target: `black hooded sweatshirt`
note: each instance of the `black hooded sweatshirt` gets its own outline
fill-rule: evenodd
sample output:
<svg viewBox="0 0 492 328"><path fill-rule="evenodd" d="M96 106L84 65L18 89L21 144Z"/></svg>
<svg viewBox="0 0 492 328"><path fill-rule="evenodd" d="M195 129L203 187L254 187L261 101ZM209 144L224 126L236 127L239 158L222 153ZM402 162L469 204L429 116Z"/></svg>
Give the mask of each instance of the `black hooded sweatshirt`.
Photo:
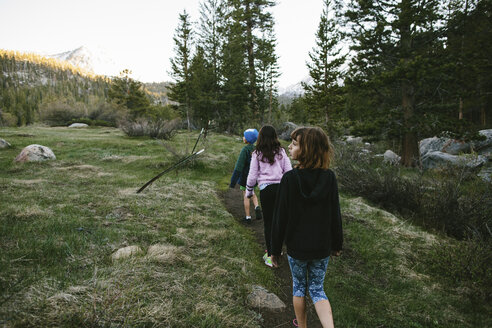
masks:
<svg viewBox="0 0 492 328"><path fill-rule="evenodd" d="M274 213L272 231L272 254L277 256L281 254L282 246L285 241L288 255L299 260L308 260L325 258L330 255L332 251L338 251L342 250L343 236L337 182L334 172L328 169L300 169L296 168L284 174L278 189Z"/></svg>

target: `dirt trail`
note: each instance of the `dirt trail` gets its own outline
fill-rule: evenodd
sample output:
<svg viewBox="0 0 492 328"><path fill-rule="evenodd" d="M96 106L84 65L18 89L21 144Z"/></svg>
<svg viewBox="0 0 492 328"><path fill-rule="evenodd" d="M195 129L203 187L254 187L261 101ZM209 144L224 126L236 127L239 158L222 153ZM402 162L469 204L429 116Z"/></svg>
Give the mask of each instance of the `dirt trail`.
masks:
<svg viewBox="0 0 492 328"><path fill-rule="evenodd" d="M286 304L286 309L280 312L275 312L264 309L255 309L261 313L264 320L263 327L268 328L294 327L292 322L295 316L292 304L292 287L291 274L285 254L278 269L273 269L277 279L276 284L280 287L281 293L276 295ZM244 216L244 210L242 198L242 193L237 186L234 190L229 188L226 192L221 193L220 196L226 208L233 216L236 220L241 221ZM258 255L258 261L262 261L261 257L263 256L261 249L265 249L265 244L263 228L263 220L256 220L253 213L253 219L251 224L246 226L253 230L257 241L261 247ZM315 312L314 306L308 296L307 304L308 312L308 327L313 328L322 327Z"/></svg>

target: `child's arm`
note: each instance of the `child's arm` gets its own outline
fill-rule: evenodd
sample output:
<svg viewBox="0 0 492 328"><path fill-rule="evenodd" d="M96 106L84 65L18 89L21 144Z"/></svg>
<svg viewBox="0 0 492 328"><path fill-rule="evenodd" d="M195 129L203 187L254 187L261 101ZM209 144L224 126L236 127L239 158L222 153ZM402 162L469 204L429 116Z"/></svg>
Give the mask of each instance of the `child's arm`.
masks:
<svg viewBox="0 0 492 328"><path fill-rule="evenodd" d="M332 251L335 255L339 254L342 249L343 239L343 233L340 208L339 197L337 182L335 174L332 171L333 178L331 204L330 209L331 207L332 227Z"/></svg>
<svg viewBox="0 0 492 328"><path fill-rule="evenodd" d="M246 186L246 196L249 198L253 196L254 192L254 186L256 185L258 174L258 161L257 154L258 153L254 152L252 154L249 172L248 174Z"/></svg>
<svg viewBox="0 0 492 328"><path fill-rule="evenodd" d="M281 173L284 173L288 171L292 170L292 166L291 162L284 149L282 147L283 152L282 161L282 166L283 172Z"/></svg>
<svg viewBox="0 0 492 328"><path fill-rule="evenodd" d="M282 247L284 241L289 215L289 208L288 185L287 181L284 176L281 181L278 190L276 198L273 216L272 227L271 239L272 243L272 255L279 256L281 255Z"/></svg>
<svg viewBox="0 0 492 328"><path fill-rule="evenodd" d="M231 178L230 184L229 186L230 188L234 188L238 181L241 175L241 171L234 170L232 175Z"/></svg>
<svg viewBox="0 0 492 328"><path fill-rule="evenodd" d="M246 159L246 152L247 152L245 148L244 147L241 151L235 166L231 179L229 187L234 188L238 181L241 175L241 173L244 167L244 163Z"/></svg>

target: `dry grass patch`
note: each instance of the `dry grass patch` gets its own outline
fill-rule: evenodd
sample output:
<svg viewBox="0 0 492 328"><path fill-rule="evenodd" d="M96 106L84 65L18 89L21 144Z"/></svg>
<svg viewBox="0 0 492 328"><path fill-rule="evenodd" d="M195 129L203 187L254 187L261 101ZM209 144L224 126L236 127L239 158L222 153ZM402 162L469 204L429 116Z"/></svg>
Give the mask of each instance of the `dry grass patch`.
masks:
<svg viewBox="0 0 492 328"><path fill-rule="evenodd" d="M30 185L42 183L46 182L48 180L42 179L37 179L25 180L17 179L13 179L12 178L11 183L16 184Z"/></svg>
<svg viewBox="0 0 492 328"><path fill-rule="evenodd" d="M122 155L104 155L102 158L103 161L119 161L123 163L129 163L142 160L147 160L157 158L156 156L142 156L130 155L126 156Z"/></svg>
<svg viewBox="0 0 492 328"><path fill-rule="evenodd" d="M190 262L191 258L184 254L183 248L168 244L157 244L149 247L147 254L147 258L152 261L155 261L161 263L172 264L178 261L186 262Z"/></svg>

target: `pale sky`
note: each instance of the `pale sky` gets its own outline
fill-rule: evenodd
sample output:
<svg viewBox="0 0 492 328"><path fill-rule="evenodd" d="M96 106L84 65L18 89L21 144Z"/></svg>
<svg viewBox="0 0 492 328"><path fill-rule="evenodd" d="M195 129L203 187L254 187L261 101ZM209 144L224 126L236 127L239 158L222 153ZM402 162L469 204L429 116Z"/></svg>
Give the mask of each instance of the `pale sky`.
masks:
<svg viewBox="0 0 492 328"><path fill-rule="evenodd" d="M174 56L174 45L173 36L178 23L178 15L186 9L193 22L199 19L199 0L0 0L0 49L14 50L47 54L54 54L76 49L81 46L102 49L117 65L132 70L133 77L144 82L154 82L169 81L170 58ZM279 87L285 87L297 83L308 75L305 63L308 59L308 53L315 44L315 33L318 26L323 5L323 0L277 0L277 5L273 10L277 40L277 54L282 75L279 79Z"/></svg>

